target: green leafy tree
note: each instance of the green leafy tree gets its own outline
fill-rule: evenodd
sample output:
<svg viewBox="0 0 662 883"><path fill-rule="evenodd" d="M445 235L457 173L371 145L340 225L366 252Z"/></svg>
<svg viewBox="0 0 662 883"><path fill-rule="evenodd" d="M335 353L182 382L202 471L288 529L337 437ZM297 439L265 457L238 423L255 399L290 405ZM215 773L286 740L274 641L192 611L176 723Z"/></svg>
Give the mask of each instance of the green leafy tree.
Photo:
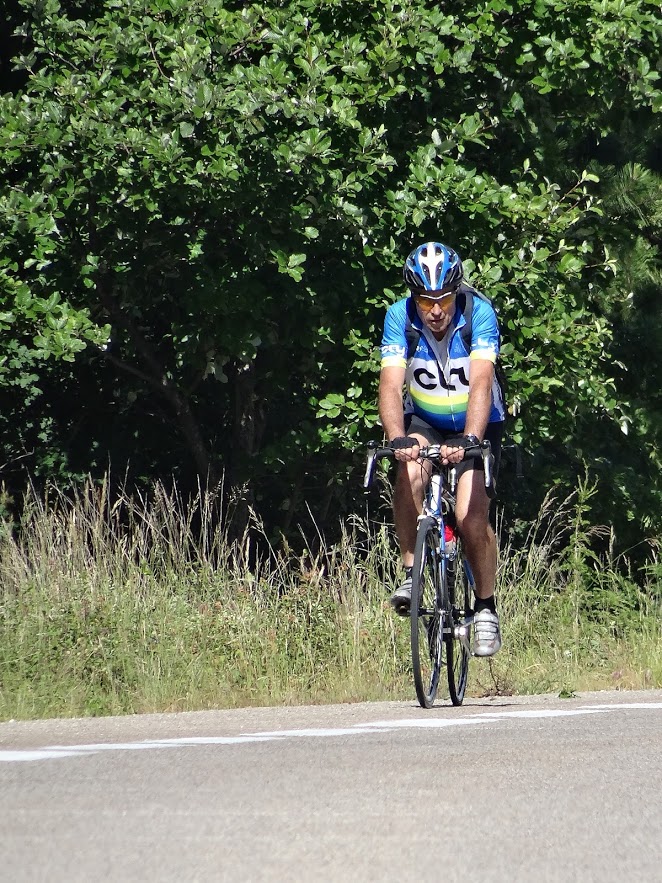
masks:
<svg viewBox="0 0 662 883"><path fill-rule="evenodd" d="M601 173L605 181L604 196L605 212L612 221L604 234L610 238L610 247L618 258L621 271L610 285L609 300L613 305L614 338L610 352L615 368L618 397L629 404L619 432L606 425L599 446L600 466L620 496L621 537L631 546L653 535L659 536L662 525L662 485L659 480L662 444L662 400L658 378L662 375L662 304L659 299L662 288L662 176L638 162L628 162L619 167L605 167ZM627 154L635 157L645 139L640 139L639 147ZM644 556L648 548L639 546L637 555ZM645 160L647 151L640 157Z"/></svg>
<svg viewBox="0 0 662 883"><path fill-rule="evenodd" d="M0 149L6 172L0 203L0 277L6 321L37 361L47 355L66 359L87 345L87 369L95 374L116 421L126 420L142 401L143 417L135 422L136 445L147 439L149 417L182 441L153 466L163 472L186 458L202 476L229 469L233 486L263 475L267 500L294 509L298 496L341 482L351 459L332 453L341 443L349 452L375 431L375 351L385 306L400 295L401 262L414 242L433 236L448 240L462 253L473 282L495 298L502 320L511 393L523 406L512 432L522 441L546 437L565 444L579 422L600 413L608 420L622 420L609 359L612 311L604 296L615 265L604 243L596 177L581 160L580 144L600 137L624 117L645 117L658 108L659 9L649 2L486 2L438 4L416 1L234 3L217 0L107 0L90 5L43 0L23 4L19 29L26 86L0 98ZM22 361L13 380L26 376Z"/></svg>

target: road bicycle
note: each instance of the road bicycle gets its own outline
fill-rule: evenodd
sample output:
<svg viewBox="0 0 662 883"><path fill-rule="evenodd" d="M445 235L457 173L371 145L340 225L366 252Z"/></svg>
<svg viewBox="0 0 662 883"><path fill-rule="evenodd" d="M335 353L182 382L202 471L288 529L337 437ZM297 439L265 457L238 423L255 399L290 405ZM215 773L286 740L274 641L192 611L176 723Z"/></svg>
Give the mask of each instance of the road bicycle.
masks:
<svg viewBox="0 0 662 883"><path fill-rule="evenodd" d="M412 578L412 587L410 611L412 668L417 698L423 708L432 708L437 694L442 670L445 666L450 699L455 706L462 705L466 689L471 648L473 617L472 604L474 581L470 566L463 554L462 543L455 524L457 470L453 464L444 466L441 461L439 444L420 448L419 459L422 469L430 469L422 512L418 519ZM494 497L494 483L492 479L493 458L489 441L485 440L479 445L467 446L464 458L482 458L486 489L490 497ZM376 465L380 459L395 459L394 449L378 447L376 442L370 442L363 489L368 490L372 484Z"/></svg>

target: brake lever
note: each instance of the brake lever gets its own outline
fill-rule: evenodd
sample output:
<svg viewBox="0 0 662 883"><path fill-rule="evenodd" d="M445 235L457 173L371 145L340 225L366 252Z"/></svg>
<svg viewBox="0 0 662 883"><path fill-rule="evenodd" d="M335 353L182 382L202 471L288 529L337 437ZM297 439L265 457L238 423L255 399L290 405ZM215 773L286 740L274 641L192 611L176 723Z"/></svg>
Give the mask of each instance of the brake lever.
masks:
<svg viewBox="0 0 662 883"><path fill-rule="evenodd" d="M373 481L376 457L378 445L376 441L369 441L367 446L368 448L368 452L363 484L364 492L368 492L369 491Z"/></svg>
<svg viewBox="0 0 662 883"><path fill-rule="evenodd" d="M486 490L490 488L492 484L492 466L493 460L491 452L491 446L488 440L482 440L481 445L485 479L484 477Z"/></svg>

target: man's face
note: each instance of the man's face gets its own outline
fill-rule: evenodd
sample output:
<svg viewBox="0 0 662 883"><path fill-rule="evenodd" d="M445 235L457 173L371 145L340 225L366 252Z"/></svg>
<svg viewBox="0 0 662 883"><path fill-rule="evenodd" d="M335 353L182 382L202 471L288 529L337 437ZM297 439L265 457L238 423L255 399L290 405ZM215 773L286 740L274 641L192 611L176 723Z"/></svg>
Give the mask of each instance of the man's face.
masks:
<svg viewBox="0 0 662 883"><path fill-rule="evenodd" d="M420 316L424 324L433 334L436 339L441 339L447 330L452 320L455 310L456 292L454 288L453 290L414 292L413 296Z"/></svg>

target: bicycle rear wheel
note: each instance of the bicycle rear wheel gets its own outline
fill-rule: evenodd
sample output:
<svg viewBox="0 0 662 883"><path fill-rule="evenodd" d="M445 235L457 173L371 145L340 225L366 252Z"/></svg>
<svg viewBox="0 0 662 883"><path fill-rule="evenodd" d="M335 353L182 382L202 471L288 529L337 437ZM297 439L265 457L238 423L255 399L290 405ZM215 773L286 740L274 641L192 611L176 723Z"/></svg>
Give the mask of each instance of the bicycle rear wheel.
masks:
<svg viewBox="0 0 662 883"><path fill-rule="evenodd" d="M450 610L449 626L444 635L449 692L452 703L457 706L462 704L467 684L472 632L471 618L472 612L473 578L470 568L463 555L460 541L458 537L456 555L453 561L447 566L446 579L448 595L448 603L443 606Z"/></svg>
<svg viewBox="0 0 662 883"><path fill-rule="evenodd" d="M412 592L410 612L411 626L411 646L414 681L418 700L422 707L431 708L436 696L442 664L443 636L443 618L441 601L442 591L441 582L442 578L439 545L439 534L436 519L429 517L419 521L412 573Z"/></svg>

